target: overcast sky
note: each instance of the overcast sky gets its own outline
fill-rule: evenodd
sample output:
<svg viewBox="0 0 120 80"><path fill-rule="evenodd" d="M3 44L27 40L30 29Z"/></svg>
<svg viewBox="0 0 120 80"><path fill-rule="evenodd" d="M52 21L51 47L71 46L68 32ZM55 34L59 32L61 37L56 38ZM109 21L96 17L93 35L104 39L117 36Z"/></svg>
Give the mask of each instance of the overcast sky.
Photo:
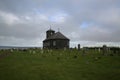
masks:
<svg viewBox="0 0 120 80"><path fill-rule="evenodd" d="M109 46L120 46L120 0L0 0L0 45L3 46L38 46L42 47L42 42L46 37L46 31L50 28L50 24L53 30L58 31L58 28L60 28L60 32L62 33L70 39L70 46L73 47L77 46L77 44L81 44L81 46L100 46L104 44L106 44Z"/></svg>

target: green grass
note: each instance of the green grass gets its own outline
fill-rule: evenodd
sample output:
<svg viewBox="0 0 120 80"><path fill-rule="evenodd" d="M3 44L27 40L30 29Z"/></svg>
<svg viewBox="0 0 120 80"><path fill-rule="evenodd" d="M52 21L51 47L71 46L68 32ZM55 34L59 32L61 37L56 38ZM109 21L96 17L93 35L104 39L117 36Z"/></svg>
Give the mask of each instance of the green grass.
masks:
<svg viewBox="0 0 120 80"><path fill-rule="evenodd" d="M49 51L49 53L46 49L43 54L40 50L35 49L36 53L35 53L28 51L13 51L10 55L3 58L0 58L0 80L102 80L119 80L120 78L120 56L102 56L99 52L95 51L87 51L85 56L82 53L82 51L73 50L71 51L69 50L65 51L59 50ZM9 53L9 51L0 51L0 54ZM100 57L100 59L96 59L96 57ZM76 58L74 57L77 56Z"/></svg>

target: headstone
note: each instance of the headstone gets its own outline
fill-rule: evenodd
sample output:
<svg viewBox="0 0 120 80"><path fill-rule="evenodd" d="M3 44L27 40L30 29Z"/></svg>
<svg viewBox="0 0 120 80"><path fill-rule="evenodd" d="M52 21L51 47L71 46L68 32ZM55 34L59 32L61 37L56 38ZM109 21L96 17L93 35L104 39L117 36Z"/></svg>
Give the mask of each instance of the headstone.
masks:
<svg viewBox="0 0 120 80"><path fill-rule="evenodd" d="M78 44L78 50L80 50L80 44Z"/></svg>
<svg viewBox="0 0 120 80"><path fill-rule="evenodd" d="M64 47L64 51L66 51L66 47Z"/></svg>
<svg viewBox="0 0 120 80"><path fill-rule="evenodd" d="M13 52L13 49L10 49L11 52Z"/></svg>
<svg viewBox="0 0 120 80"><path fill-rule="evenodd" d="M37 53L35 52L37 51L33 51L33 54Z"/></svg>
<svg viewBox="0 0 120 80"><path fill-rule="evenodd" d="M98 51L101 52L101 49L99 47Z"/></svg>
<svg viewBox="0 0 120 80"><path fill-rule="evenodd" d="M107 53L107 46L105 45L103 45L103 55L106 55Z"/></svg>

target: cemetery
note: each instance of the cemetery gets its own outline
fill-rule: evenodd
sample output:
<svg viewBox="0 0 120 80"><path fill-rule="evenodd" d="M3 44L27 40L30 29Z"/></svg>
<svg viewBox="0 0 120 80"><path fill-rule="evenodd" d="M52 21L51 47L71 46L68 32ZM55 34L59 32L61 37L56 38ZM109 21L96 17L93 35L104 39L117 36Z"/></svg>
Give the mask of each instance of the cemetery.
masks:
<svg viewBox="0 0 120 80"><path fill-rule="evenodd" d="M51 30L46 31L46 38L43 42L43 48L16 48L0 49L0 80L102 80L119 80L120 78L120 48L118 47L109 47L106 45L101 46L103 47L82 47L82 49L80 44L79 43L77 48L69 48L69 43L70 39L69 39L60 32L56 32L55 34L55 31L50 29Z"/></svg>
<svg viewBox="0 0 120 80"><path fill-rule="evenodd" d="M0 80L120 80L120 22L120 0L0 0Z"/></svg>
<svg viewBox="0 0 120 80"><path fill-rule="evenodd" d="M12 49L0 50L0 80L102 80L119 80L120 78L120 57L119 52L120 54L120 48L112 48L108 50L106 46L101 47L101 49L100 50L95 48L95 49L89 47L88 49L84 48L80 48L80 46L79 44L77 49L43 49L37 48L19 49Z"/></svg>

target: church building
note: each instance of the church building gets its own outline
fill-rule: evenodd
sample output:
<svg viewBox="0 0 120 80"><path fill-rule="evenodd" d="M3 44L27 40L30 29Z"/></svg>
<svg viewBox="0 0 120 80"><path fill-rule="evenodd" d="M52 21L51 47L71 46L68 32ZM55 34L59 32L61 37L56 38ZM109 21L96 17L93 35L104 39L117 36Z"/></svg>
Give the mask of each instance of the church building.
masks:
<svg viewBox="0 0 120 80"><path fill-rule="evenodd" d="M69 42L70 40L60 32L59 31L57 32L53 31L55 30L49 29L50 30L46 31L46 38L43 42L43 48L52 49L60 49L69 48Z"/></svg>

